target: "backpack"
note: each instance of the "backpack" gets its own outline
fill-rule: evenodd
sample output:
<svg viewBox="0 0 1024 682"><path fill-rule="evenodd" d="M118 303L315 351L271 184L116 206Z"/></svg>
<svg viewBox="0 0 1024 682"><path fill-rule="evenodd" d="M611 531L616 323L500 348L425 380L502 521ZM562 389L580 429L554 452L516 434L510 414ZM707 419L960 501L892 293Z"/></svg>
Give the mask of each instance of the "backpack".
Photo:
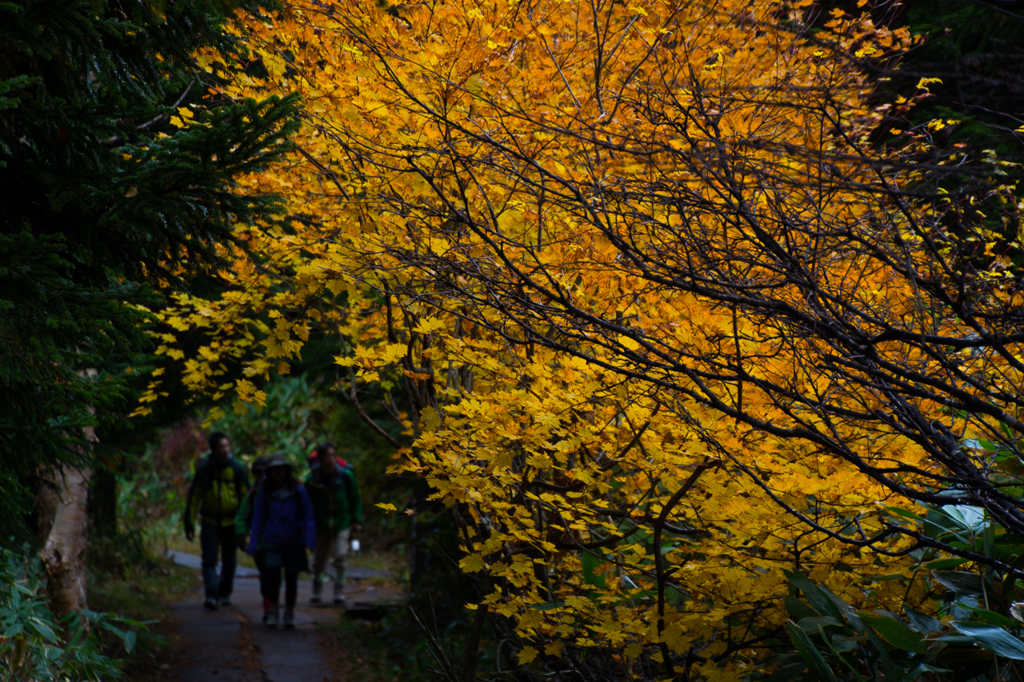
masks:
<svg viewBox="0 0 1024 682"><path fill-rule="evenodd" d="M355 469L353 464L340 457L335 457L336 461L345 486L346 493L349 500L354 499L354 494L353 483L355 476ZM311 470L319 473L319 465L317 461L316 451L314 450L308 458Z"/></svg>
<svg viewBox="0 0 1024 682"><path fill-rule="evenodd" d="M347 469L354 475L354 465L337 455L335 459L340 469L344 470ZM308 465L311 470L319 466L318 461L318 457L315 449L307 456Z"/></svg>
<svg viewBox="0 0 1024 682"><path fill-rule="evenodd" d="M354 499L354 493L353 484L355 476L355 470L354 465L339 457L336 459L338 466L338 472L342 477L343 482L345 486L345 490L349 500ZM322 477L318 463L314 470L318 476Z"/></svg>
<svg viewBox="0 0 1024 682"><path fill-rule="evenodd" d="M258 494L258 499L262 500L262 518L265 526L269 517L269 506L270 496L266 494L263 490L258 490L254 487L253 491ZM298 504L299 513L299 517L302 522L305 522L305 509L300 500ZM251 508L248 526L251 528L252 517L254 516L255 500ZM290 494L297 497L297 489Z"/></svg>
<svg viewBox="0 0 1024 682"><path fill-rule="evenodd" d="M355 498L354 487L353 489L355 473L354 466L346 463L340 470L345 487L347 497L350 505Z"/></svg>
<svg viewBox="0 0 1024 682"><path fill-rule="evenodd" d="M196 466L196 478L202 477L197 487L205 493L209 491L213 485L213 469L214 465L211 454L199 460ZM234 474L233 478L235 490L235 498L240 506L244 498L247 493L244 489L244 479L247 473L245 466L240 462L232 457L228 461L226 466L231 466L234 470Z"/></svg>

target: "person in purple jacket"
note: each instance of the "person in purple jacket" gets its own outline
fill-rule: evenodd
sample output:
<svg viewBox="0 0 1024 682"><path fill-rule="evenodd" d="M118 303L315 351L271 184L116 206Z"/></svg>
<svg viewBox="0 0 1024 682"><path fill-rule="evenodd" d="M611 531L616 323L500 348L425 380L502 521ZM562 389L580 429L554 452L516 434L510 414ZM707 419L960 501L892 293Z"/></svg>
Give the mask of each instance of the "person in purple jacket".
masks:
<svg viewBox="0 0 1024 682"><path fill-rule="evenodd" d="M315 518L310 499L305 489L294 477L291 465L281 454L274 454L268 459L265 479L260 487L254 507L252 530L248 550L251 556L262 542L266 572L265 590L271 602L265 625L271 628L277 628L280 613L279 602L282 568L286 586L283 625L286 629L294 629L294 608L297 596L297 580L300 572L309 570L306 549L313 549L315 541Z"/></svg>

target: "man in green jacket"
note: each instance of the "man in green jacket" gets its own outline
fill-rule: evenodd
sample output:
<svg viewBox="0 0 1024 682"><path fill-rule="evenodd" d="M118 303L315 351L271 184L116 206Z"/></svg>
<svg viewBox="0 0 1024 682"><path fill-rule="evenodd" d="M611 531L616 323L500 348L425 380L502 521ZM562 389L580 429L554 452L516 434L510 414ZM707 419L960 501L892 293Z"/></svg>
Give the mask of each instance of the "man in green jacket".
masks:
<svg viewBox="0 0 1024 682"><path fill-rule="evenodd" d="M249 488L248 474L245 465L231 457L230 440L224 433L216 432L209 436L210 455L201 460L189 489L184 520L186 540L192 541L194 537L194 521L197 514L201 519L200 542L202 557L202 570L206 597L203 607L212 611L220 605L230 605L236 562L237 540L235 530L235 518L240 502ZM218 552L221 556L222 569L218 580L217 570Z"/></svg>
<svg viewBox="0 0 1024 682"><path fill-rule="evenodd" d="M316 462L306 483L306 489L311 499L316 522L316 539L313 564L313 588L312 603L320 603L322 599L322 576L329 555L335 570L334 605L344 605L344 591L347 555L349 550L350 532L362 530L362 505L357 483L350 467L338 465L336 448L332 443L318 445Z"/></svg>

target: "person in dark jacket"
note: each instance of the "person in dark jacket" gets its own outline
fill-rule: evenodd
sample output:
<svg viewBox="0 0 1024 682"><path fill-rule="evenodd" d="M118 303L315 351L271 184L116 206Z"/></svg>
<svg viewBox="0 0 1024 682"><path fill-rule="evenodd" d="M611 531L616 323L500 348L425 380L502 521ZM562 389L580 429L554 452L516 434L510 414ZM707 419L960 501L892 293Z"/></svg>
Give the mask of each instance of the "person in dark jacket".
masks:
<svg viewBox="0 0 1024 682"><path fill-rule="evenodd" d="M254 484L239 506L235 519L235 531L240 551L247 551L254 512L255 500L264 479L269 457L260 457L252 462L251 468ZM270 601L266 594L264 556L261 543L253 557L259 573L260 591L264 604L263 622L266 623L270 606Z"/></svg>
<svg viewBox="0 0 1024 682"><path fill-rule="evenodd" d="M316 517L316 540L313 563L312 604L322 602L322 586L321 577L329 557L335 569L334 604L343 606L347 556L350 544L350 531L361 531L363 521L361 500L357 483L351 467L339 463L335 446L328 442L317 447L317 460L306 483Z"/></svg>
<svg viewBox="0 0 1024 682"><path fill-rule="evenodd" d="M194 537L194 521L197 514L201 519L200 542L202 557L202 571L206 597L204 605L207 610L215 610L220 605L230 605L236 561L237 541L235 533L235 516L241 499L249 488L248 474L245 465L233 458L228 437L224 433L216 432L209 435L210 455L201 460L189 489L184 520L185 539L192 541ZM221 556L222 569L219 578L217 574L218 552Z"/></svg>
<svg viewBox="0 0 1024 682"><path fill-rule="evenodd" d="M310 499L304 487L295 480L291 466L282 454L274 454L268 459L266 476L255 501L251 536L249 543L249 554L254 555L262 544L264 558L266 595L271 601L265 625L272 628L277 628L280 612L279 603L282 569L285 577L285 604L283 624L286 629L294 629L294 607L296 602L298 573L309 570L306 549L312 549L315 541L315 518Z"/></svg>

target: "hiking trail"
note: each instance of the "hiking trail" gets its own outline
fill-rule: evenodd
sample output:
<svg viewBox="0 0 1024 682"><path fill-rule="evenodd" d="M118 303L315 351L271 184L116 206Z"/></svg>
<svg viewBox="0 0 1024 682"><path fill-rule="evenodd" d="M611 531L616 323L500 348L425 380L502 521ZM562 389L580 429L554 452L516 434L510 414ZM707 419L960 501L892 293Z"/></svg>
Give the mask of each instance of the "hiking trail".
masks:
<svg viewBox="0 0 1024 682"><path fill-rule="evenodd" d="M202 591L197 589L194 598L173 604L172 611L178 623L179 662L173 670L180 682L337 682L344 679L339 671L332 669L328 650L332 645L332 633L318 629L318 623L330 624L347 615L345 609L331 605L329 599L324 606L310 606L311 582L307 576L300 578L294 630L266 628L262 622L262 598L259 592L258 574L255 570L239 566L236 571L231 605L209 613L202 607ZM356 615L387 607L401 600L402 595L392 588L369 584L369 578L387 578L389 573L349 566L346 593L348 615ZM172 551L167 556L177 564L198 570L202 563L198 556Z"/></svg>

